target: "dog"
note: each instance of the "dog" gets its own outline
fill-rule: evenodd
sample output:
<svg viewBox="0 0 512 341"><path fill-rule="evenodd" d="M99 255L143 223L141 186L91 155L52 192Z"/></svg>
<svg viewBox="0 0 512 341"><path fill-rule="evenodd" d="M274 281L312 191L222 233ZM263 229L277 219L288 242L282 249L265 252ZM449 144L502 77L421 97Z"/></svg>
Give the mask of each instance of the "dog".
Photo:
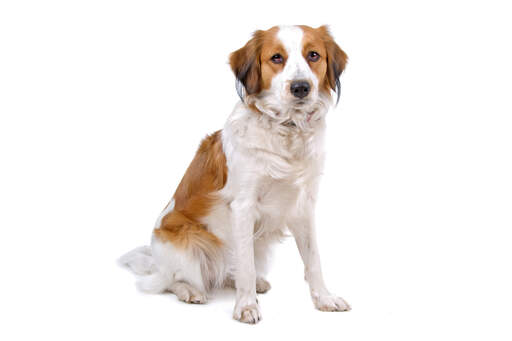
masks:
<svg viewBox="0 0 512 341"><path fill-rule="evenodd" d="M230 55L229 62L236 79L236 89L241 99L227 120L223 129L208 136L204 139L172 198L157 220L153 231L151 245L138 248L121 257L120 263L140 275L137 285L141 291L151 293L172 292L182 301L189 303L206 303L209 290L221 287L236 287L236 302L233 314L234 319L247 323L257 323L262 319L256 294L270 290L270 285L264 277L266 273L270 246L284 237L287 230L293 235L305 267L305 279L308 283L314 307L323 311L346 311L351 309L343 299L330 293L324 284L315 234L314 213L319 179L322 172L324 155L323 148L326 115L331 106L339 101L341 75L347 62L347 55L336 43L326 26L315 28L307 26L277 26L264 31L258 29L244 46Z"/></svg>

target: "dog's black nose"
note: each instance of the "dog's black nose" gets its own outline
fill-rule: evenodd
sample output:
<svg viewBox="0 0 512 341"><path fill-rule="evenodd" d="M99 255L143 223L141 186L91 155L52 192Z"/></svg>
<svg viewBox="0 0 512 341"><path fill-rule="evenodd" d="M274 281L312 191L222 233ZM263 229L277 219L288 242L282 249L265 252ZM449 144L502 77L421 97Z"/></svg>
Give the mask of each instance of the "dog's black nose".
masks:
<svg viewBox="0 0 512 341"><path fill-rule="evenodd" d="M296 97L301 99L307 96L310 90L310 86L308 82L306 81L293 81L291 84L290 89L291 93Z"/></svg>

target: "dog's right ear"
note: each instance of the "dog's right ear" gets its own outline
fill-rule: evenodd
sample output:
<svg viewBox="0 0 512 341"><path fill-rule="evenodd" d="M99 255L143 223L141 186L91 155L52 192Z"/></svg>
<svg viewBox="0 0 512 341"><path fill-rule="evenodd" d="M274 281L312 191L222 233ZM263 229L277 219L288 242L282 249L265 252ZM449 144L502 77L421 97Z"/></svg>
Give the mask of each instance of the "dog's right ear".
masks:
<svg viewBox="0 0 512 341"><path fill-rule="evenodd" d="M230 54L230 65L236 77L236 85L237 93L243 101L245 94L249 95L257 93L261 90L261 70L260 55L264 32L259 30L253 33L253 37L248 41L244 47Z"/></svg>

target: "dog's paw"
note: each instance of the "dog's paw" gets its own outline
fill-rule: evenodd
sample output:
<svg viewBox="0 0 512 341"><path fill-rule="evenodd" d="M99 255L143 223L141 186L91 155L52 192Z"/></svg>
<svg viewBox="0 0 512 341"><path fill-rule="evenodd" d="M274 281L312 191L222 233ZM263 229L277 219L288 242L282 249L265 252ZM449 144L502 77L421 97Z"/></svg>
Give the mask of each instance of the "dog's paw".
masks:
<svg viewBox="0 0 512 341"><path fill-rule="evenodd" d="M261 315L260 310L258 303L246 304L239 304L242 302L237 302L233 314L233 318L241 322L252 324L258 323L261 319Z"/></svg>
<svg viewBox="0 0 512 341"><path fill-rule="evenodd" d="M322 311L327 311L331 312L336 311L348 311L352 308L340 297L335 296L330 294L324 295L313 294L312 297L315 308Z"/></svg>
<svg viewBox="0 0 512 341"><path fill-rule="evenodd" d="M258 277L256 281L256 292L259 293L266 293L269 289L270 291L271 287L270 283L263 278L262 277Z"/></svg>

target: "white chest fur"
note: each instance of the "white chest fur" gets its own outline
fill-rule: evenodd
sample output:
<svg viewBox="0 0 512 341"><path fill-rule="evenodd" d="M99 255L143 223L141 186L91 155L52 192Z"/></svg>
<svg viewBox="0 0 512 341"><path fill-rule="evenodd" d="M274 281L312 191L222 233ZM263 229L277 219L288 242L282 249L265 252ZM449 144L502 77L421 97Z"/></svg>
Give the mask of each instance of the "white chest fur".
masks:
<svg viewBox="0 0 512 341"><path fill-rule="evenodd" d="M283 227L288 216L295 214L306 205L308 200L314 200L319 176L322 172L323 160L323 144L325 125L323 114L320 119L310 122L304 130L297 127L288 127L274 121L265 115L259 115L249 111L245 106L239 104L229 118L223 131L223 145L226 156L228 169L228 180L225 188L221 191L224 198L229 202L236 199L252 207L257 223L255 230L255 235L265 235Z"/></svg>

